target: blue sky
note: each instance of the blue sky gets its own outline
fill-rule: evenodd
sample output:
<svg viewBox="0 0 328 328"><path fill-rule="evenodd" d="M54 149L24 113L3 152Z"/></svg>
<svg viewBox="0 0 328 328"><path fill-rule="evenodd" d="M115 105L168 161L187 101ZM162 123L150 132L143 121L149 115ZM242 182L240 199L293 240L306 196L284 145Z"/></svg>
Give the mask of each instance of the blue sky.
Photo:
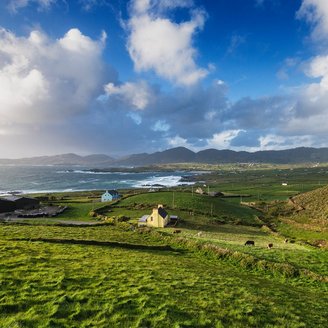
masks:
<svg viewBox="0 0 328 328"><path fill-rule="evenodd" d="M324 0L296 0L292 1L274 0L129 0L4 0L0 5L0 157L15 157L72 152L83 154L102 153L118 156L132 153L157 151L177 146L185 146L196 151L206 148L211 148L255 151L269 149L282 149L303 146L328 147L326 123L328 116L328 2Z"/></svg>

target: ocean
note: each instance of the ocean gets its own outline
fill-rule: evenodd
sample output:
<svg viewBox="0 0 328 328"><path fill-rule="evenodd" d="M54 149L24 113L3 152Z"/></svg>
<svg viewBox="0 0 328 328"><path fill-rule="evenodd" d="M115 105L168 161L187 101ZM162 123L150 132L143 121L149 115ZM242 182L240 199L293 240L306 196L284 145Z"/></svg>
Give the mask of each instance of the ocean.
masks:
<svg viewBox="0 0 328 328"><path fill-rule="evenodd" d="M199 173L196 172L177 171L173 172L142 172L138 173L116 172L94 172L83 167L43 166L9 166L0 166L0 195L3 195L14 192L25 193L51 192L60 192L92 190L120 189L125 188L149 188L154 185L161 185L167 187L171 187L179 185L190 185L194 183L190 182L180 182L182 176L191 176Z"/></svg>

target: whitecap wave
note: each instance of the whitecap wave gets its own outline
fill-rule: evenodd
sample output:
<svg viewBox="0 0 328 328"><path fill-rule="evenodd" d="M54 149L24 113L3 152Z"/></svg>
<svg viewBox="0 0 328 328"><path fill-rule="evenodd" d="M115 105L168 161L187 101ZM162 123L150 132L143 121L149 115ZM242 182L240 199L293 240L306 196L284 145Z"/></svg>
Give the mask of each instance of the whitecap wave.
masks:
<svg viewBox="0 0 328 328"><path fill-rule="evenodd" d="M182 185L192 185L195 183L193 182L182 182L181 180L182 176L176 176L170 175L172 176L156 176L150 177L146 179L137 181L133 186L133 187L138 188L148 188L154 186L159 186L172 187Z"/></svg>

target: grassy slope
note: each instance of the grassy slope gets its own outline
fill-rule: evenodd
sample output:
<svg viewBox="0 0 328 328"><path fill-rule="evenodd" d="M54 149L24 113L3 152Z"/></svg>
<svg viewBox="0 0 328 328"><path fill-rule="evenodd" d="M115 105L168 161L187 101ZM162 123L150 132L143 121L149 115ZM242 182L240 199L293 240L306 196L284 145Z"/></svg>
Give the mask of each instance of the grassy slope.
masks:
<svg viewBox="0 0 328 328"><path fill-rule="evenodd" d="M199 240L216 244L222 247L250 254L259 258L279 262L287 262L292 264L299 268L309 269L320 274L328 274L327 263L327 254L320 250L314 249L305 245L284 243L284 237L270 233L270 231L256 227L257 221L254 217L257 212L241 206L238 204L229 203L221 199L197 195L192 196L190 193L182 193L174 192L174 202L178 208L193 209L199 213L207 213L213 203L213 215L216 219L209 218L209 215L203 214L189 215L189 211L171 210L173 213L178 214L184 220L179 225L179 229L182 229L182 235ZM118 203L119 207L115 207L109 215L122 214L129 216L137 215L139 217L143 214L147 213L147 205L155 205L159 203L163 203L169 206L173 203L173 192L166 192L164 193L150 193L133 196L126 199ZM244 247L245 240L255 240L256 247ZM221 219L222 222L239 223L244 225L219 224L217 219ZM272 250L267 249L268 243L273 243L274 246ZM139 204L144 204L146 208L142 210L138 210ZM202 230L202 234L199 238L196 233ZM256 225L253 227L244 224L251 224ZM168 231L173 231L173 229L165 229Z"/></svg>
<svg viewBox="0 0 328 328"><path fill-rule="evenodd" d="M177 250L173 251L136 250L98 246L49 244L40 242L14 241L9 239L16 238L30 238L40 236L50 238L74 238L117 241L150 245L163 243L152 236L130 232L124 232L112 227L69 228L56 227L0 226L2 263L0 270L2 285L0 296L0 327L106 327L110 326L129 327L280 327L313 327L324 326L325 322L327 295L318 286L299 283L295 285L290 281L251 273L217 260L201 257L193 252Z"/></svg>
<svg viewBox="0 0 328 328"><path fill-rule="evenodd" d="M156 192L154 193L148 193L132 196L121 201L117 205L108 215L114 215L119 213L134 217L139 217L144 214L150 214L151 209L159 204L163 204L165 208L169 209L169 214L177 214L186 221L190 223L198 221L202 225L202 221L208 223L209 219L225 222L235 223L242 222L245 224L251 224L258 225L259 221L255 218L258 212L248 208L243 207L238 204L231 203L219 198L215 198L204 195L192 194L188 192Z"/></svg>
<svg viewBox="0 0 328 328"><path fill-rule="evenodd" d="M314 244L318 243L321 239L325 245L327 245L328 235L328 186L326 186L309 192L298 195L293 198L294 205L290 203L284 207L279 217L280 223L278 226L279 231L289 237L295 237Z"/></svg>

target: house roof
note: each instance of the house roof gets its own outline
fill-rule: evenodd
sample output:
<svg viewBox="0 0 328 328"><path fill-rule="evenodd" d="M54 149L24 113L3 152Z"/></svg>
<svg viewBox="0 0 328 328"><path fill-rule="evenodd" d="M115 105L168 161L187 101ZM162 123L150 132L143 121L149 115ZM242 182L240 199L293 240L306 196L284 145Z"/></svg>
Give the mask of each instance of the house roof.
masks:
<svg viewBox="0 0 328 328"><path fill-rule="evenodd" d="M2 198L5 200L14 202L22 198L23 197L17 196L9 196Z"/></svg>
<svg viewBox="0 0 328 328"><path fill-rule="evenodd" d="M14 202L22 199L23 199L31 201L37 201L36 199L28 197L20 196L7 196L2 198L5 200Z"/></svg>
<svg viewBox="0 0 328 328"><path fill-rule="evenodd" d="M169 214L161 207L159 207L158 210L159 215L164 219Z"/></svg>
<svg viewBox="0 0 328 328"><path fill-rule="evenodd" d="M6 198L0 198L0 202L13 203L13 201Z"/></svg>
<svg viewBox="0 0 328 328"><path fill-rule="evenodd" d="M118 192L115 190L107 190L104 194L118 195Z"/></svg>
<svg viewBox="0 0 328 328"><path fill-rule="evenodd" d="M146 215L142 216L139 220L139 222L146 222L149 216L150 215Z"/></svg>

